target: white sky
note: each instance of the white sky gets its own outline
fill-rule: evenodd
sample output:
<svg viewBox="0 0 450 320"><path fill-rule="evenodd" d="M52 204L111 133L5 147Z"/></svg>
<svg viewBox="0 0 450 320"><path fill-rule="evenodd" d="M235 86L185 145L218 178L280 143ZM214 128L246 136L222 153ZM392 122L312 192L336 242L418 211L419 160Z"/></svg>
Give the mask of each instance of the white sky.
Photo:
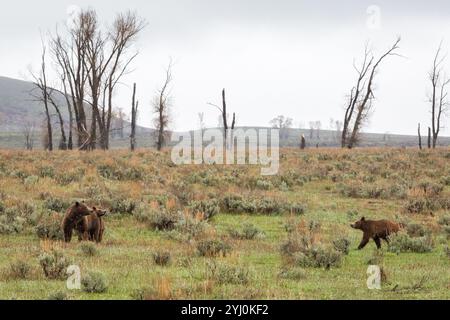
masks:
<svg viewBox="0 0 450 320"><path fill-rule="evenodd" d="M136 70L124 79L116 98L116 104L129 110L132 83L137 81L140 104L140 124L150 126L152 117L150 107L153 94L162 80L170 56L174 60L173 105L174 122L172 130L186 130L198 127L198 112L204 112L207 126L217 126L217 110L206 104L210 102L219 104L221 89L226 87L229 110L237 112L238 126L267 126L272 118L280 114L292 117L296 126L301 122L307 125L309 121L321 120L325 129L332 118L341 120L346 97L357 76L352 67L353 59L361 57L365 42L370 40L377 53L391 46L397 35L402 36L400 53L407 58L391 57L381 66L376 82L375 111L365 131L415 134L419 120L425 128L430 122L428 98L429 88L428 74L437 45L444 39L444 52L450 50L450 3L446 1L377 1L353 0L340 1L258 0L208 0L149 0L106 1L50 0L32 1L16 0L3 4L0 13L0 75L24 79L29 65L38 66L40 50L40 33L54 30L58 23L63 26L67 18L67 8L71 5L96 8L102 22L109 23L117 12L133 8L149 23L136 45L141 53L132 67ZM381 11L380 27L375 29L367 27L367 7L377 5ZM450 76L450 56L445 65ZM450 128L450 118L446 117L445 124ZM450 129L445 129L443 134L450 135Z"/></svg>

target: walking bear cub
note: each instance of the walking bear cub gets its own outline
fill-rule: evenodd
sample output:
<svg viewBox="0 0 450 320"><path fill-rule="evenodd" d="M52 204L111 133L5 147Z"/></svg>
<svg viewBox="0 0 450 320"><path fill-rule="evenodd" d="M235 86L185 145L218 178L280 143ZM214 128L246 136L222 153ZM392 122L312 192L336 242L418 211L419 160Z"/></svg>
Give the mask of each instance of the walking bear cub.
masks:
<svg viewBox="0 0 450 320"><path fill-rule="evenodd" d="M380 221L367 220L363 217L362 219L358 221L351 225L352 228L362 230L363 232L363 239L358 247L358 251L362 249L366 246L370 239L373 239L376 244L378 249L382 248L381 247L381 239L386 240L384 241L389 242L389 235L396 233L400 230L400 225L394 222L387 220L378 220Z"/></svg>
<svg viewBox="0 0 450 320"><path fill-rule="evenodd" d="M85 217L91 214L92 210L87 206L83 203L77 202L75 204L68 208L62 222L61 226L64 236L64 242L70 242L72 237L73 230L80 221Z"/></svg>
<svg viewBox="0 0 450 320"><path fill-rule="evenodd" d="M78 233L78 238L80 241L83 240L96 241L94 242L100 243L102 240L105 227L102 217L106 214L106 211L93 207L91 213L88 215L83 217L76 225L76 229Z"/></svg>

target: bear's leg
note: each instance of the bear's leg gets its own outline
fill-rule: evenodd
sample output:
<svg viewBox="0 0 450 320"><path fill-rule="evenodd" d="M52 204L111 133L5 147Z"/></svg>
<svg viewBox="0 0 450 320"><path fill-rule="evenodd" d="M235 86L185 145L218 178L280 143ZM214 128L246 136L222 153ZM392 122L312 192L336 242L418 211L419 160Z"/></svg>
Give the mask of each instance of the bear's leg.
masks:
<svg viewBox="0 0 450 320"><path fill-rule="evenodd" d="M66 243L67 243L71 242L72 234L72 228L65 228L64 231L64 239Z"/></svg>
<svg viewBox="0 0 450 320"><path fill-rule="evenodd" d="M101 229L99 233L99 241L98 242L100 243L102 241L104 229Z"/></svg>
<svg viewBox="0 0 450 320"><path fill-rule="evenodd" d="M100 241L100 230L98 227L97 230L95 230L94 238L97 243L101 242Z"/></svg>
<svg viewBox="0 0 450 320"><path fill-rule="evenodd" d="M358 245L358 250L360 250L364 248L366 246L370 239L368 236L364 235L362 240L359 246Z"/></svg>
<svg viewBox="0 0 450 320"><path fill-rule="evenodd" d="M381 249L381 242L379 237L376 237L372 240L374 240L378 249Z"/></svg>

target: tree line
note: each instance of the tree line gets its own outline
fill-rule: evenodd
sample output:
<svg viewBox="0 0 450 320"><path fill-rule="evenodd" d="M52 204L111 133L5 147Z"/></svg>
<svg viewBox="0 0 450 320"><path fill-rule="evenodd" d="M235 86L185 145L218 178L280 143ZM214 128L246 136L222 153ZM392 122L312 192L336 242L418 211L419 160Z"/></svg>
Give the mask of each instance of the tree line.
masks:
<svg viewBox="0 0 450 320"><path fill-rule="evenodd" d="M114 97L123 76L131 72L130 66L139 53L132 46L147 23L135 13L130 11L118 14L110 25L103 28L94 9L86 9L79 12L74 19L73 23L62 31L57 28L55 32L49 34L48 41L43 41L40 68L38 72L32 72L35 89L33 96L40 101L44 107L45 123L45 149L52 151L54 147L53 137L54 125L51 120L52 110L56 112L60 135L58 150L92 150L97 149L108 150L110 146L110 138L113 132L112 123L118 119L122 126L120 135L123 136L124 114L115 112ZM386 59L393 56L398 56L399 45L401 41L400 36L384 53L377 57L366 43L361 62L352 64L356 74L355 83L349 91L342 121L330 120L340 135L340 147L352 149L359 144L361 131L374 109L375 94L374 85L378 70ZM435 148L443 125L443 117L447 111L448 101L447 88L450 82L444 71L445 55L442 55L442 42L435 55L429 77L432 92L429 100L431 109L431 124L428 129L428 148ZM169 140L170 110L171 105L172 61L165 71L165 77L162 85L155 95L152 105L157 150L161 150ZM130 150L136 149L136 132L139 102L137 98L137 86L134 82L131 97ZM230 121L227 109L225 88L222 92L222 105L208 103L220 112L221 127L226 131L236 127L236 112ZM292 119L279 116L270 121L272 126L283 130L292 126ZM49 86L48 55L50 55L54 72L57 76L57 84ZM320 121L309 123L311 140L315 129L318 136L322 125ZM24 132L27 148L32 149L32 134L28 125ZM62 107L56 96L62 97L69 116L67 126L63 117ZM418 127L419 145L422 149L421 123ZM203 113L199 113L199 125L204 129ZM304 148L306 138L302 136L301 143Z"/></svg>

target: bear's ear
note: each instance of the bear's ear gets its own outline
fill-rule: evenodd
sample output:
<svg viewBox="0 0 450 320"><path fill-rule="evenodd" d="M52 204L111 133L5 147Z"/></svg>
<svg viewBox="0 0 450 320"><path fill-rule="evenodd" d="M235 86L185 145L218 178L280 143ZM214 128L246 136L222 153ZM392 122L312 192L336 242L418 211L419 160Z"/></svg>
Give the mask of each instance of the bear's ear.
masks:
<svg viewBox="0 0 450 320"><path fill-rule="evenodd" d="M366 220L364 216L363 218L362 216L361 221L365 221Z"/></svg>
<svg viewBox="0 0 450 320"><path fill-rule="evenodd" d="M75 204L76 207L79 207L80 205L81 204L77 201Z"/></svg>
<svg viewBox="0 0 450 320"><path fill-rule="evenodd" d="M97 208L94 206L92 209L95 211L97 211Z"/></svg>

